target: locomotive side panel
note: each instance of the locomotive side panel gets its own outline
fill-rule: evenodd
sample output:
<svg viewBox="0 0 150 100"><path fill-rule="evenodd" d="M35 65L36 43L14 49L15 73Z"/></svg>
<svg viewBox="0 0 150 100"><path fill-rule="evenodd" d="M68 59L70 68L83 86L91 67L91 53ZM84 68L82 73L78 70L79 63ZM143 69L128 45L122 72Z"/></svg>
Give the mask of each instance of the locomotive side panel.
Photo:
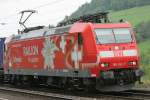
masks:
<svg viewBox="0 0 150 100"><path fill-rule="evenodd" d="M82 44L79 44L78 37L78 33L71 34L55 35L42 37L23 40L19 40L8 43L8 49L6 52L6 60L5 73L8 74L14 74L33 75L37 75L56 76L74 76L74 70L79 70L80 74L78 75L83 76L89 76L89 75L88 71L80 71L82 62L83 54L82 50L83 48Z"/></svg>
<svg viewBox="0 0 150 100"><path fill-rule="evenodd" d="M41 53L39 52L43 49L42 48L43 39L32 39L34 40L30 40L20 41L21 42L17 41L9 44L9 47L7 53L8 51L7 55L8 53L8 64L10 65L7 65L11 68L16 69L42 69L43 63L43 58L41 57Z"/></svg>

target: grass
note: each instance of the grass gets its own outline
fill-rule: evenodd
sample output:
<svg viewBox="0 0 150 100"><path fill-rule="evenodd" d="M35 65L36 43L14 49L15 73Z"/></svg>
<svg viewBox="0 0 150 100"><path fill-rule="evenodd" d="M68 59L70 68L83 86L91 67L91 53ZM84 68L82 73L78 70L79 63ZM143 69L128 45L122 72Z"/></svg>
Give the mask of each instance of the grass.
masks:
<svg viewBox="0 0 150 100"><path fill-rule="evenodd" d="M145 73L144 78L143 76L143 81L148 82L148 79L150 84L150 45L149 47L150 43L150 40L147 40L147 41L140 43L139 46L141 58L141 66Z"/></svg>
<svg viewBox="0 0 150 100"><path fill-rule="evenodd" d="M147 6L137 7L130 9L119 11L118 12L114 12L110 13L110 19L113 21L118 21L120 19L124 19L130 22L132 22L130 23L134 26L137 26L139 23L144 22L150 21L150 11L149 13L150 9L150 5Z"/></svg>
<svg viewBox="0 0 150 100"><path fill-rule="evenodd" d="M150 45L149 47L150 43L150 40L146 40L148 41L141 42L138 46L139 46L140 53L143 54L150 52Z"/></svg>
<svg viewBox="0 0 150 100"><path fill-rule="evenodd" d="M142 78L142 82L145 84L138 84L137 82L136 87L141 88L150 88L150 45L149 47L150 43L150 40L146 40L148 41L145 41L139 44L139 46L138 44L141 58L141 62L140 66L142 70L143 68L144 72L144 76Z"/></svg>

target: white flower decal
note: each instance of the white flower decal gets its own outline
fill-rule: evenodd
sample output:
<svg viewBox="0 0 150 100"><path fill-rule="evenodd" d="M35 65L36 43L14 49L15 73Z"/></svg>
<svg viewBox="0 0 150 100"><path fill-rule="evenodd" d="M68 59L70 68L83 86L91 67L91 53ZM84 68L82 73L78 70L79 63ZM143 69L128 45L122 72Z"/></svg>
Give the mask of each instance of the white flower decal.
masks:
<svg viewBox="0 0 150 100"><path fill-rule="evenodd" d="M78 51L78 44L76 43L71 54L71 58L73 62L74 60L75 66L76 67L74 68L79 69L79 61L83 60L82 59L82 53L79 49Z"/></svg>
<svg viewBox="0 0 150 100"><path fill-rule="evenodd" d="M42 54L44 58L44 69L49 69L47 70L51 69L54 69L54 65L55 51L58 51L59 50L56 45L53 41L54 40L52 40L48 37L44 39L46 40L45 41L43 45L44 45L44 48L42 50Z"/></svg>
<svg viewBox="0 0 150 100"><path fill-rule="evenodd" d="M61 37L60 48L61 48L63 53L65 53L65 48L67 43L66 42L64 36Z"/></svg>

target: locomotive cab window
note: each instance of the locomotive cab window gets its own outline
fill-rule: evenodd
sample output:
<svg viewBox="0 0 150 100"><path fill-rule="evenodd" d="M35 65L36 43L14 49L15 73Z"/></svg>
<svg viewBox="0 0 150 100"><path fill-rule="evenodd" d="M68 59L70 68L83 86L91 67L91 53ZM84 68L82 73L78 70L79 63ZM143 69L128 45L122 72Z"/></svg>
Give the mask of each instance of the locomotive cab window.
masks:
<svg viewBox="0 0 150 100"><path fill-rule="evenodd" d="M127 43L132 41L132 37L129 29L127 28L122 28L118 29L113 29L115 35L116 41L116 43Z"/></svg>
<svg viewBox="0 0 150 100"><path fill-rule="evenodd" d="M97 44L102 44L117 43L127 43L132 42L132 36L129 28L116 28L112 29L97 29L93 30L95 31L95 36Z"/></svg>
<svg viewBox="0 0 150 100"><path fill-rule="evenodd" d="M104 44L111 43L115 43L115 41L112 29L95 29L96 37L97 43Z"/></svg>

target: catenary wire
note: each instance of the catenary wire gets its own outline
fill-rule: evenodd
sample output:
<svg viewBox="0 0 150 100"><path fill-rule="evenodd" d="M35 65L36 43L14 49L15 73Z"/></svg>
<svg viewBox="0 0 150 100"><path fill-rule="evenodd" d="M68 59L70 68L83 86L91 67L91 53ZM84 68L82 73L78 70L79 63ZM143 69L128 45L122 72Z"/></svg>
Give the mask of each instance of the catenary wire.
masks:
<svg viewBox="0 0 150 100"><path fill-rule="evenodd" d="M35 9L36 10L44 7L58 3L62 2L63 1L65 0L55 0L55 1L43 4L32 8L30 9ZM1 18L0 19L0 20L4 19L8 19L9 18L17 15L19 13L15 14L17 13L13 13L5 17Z"/></svg>

